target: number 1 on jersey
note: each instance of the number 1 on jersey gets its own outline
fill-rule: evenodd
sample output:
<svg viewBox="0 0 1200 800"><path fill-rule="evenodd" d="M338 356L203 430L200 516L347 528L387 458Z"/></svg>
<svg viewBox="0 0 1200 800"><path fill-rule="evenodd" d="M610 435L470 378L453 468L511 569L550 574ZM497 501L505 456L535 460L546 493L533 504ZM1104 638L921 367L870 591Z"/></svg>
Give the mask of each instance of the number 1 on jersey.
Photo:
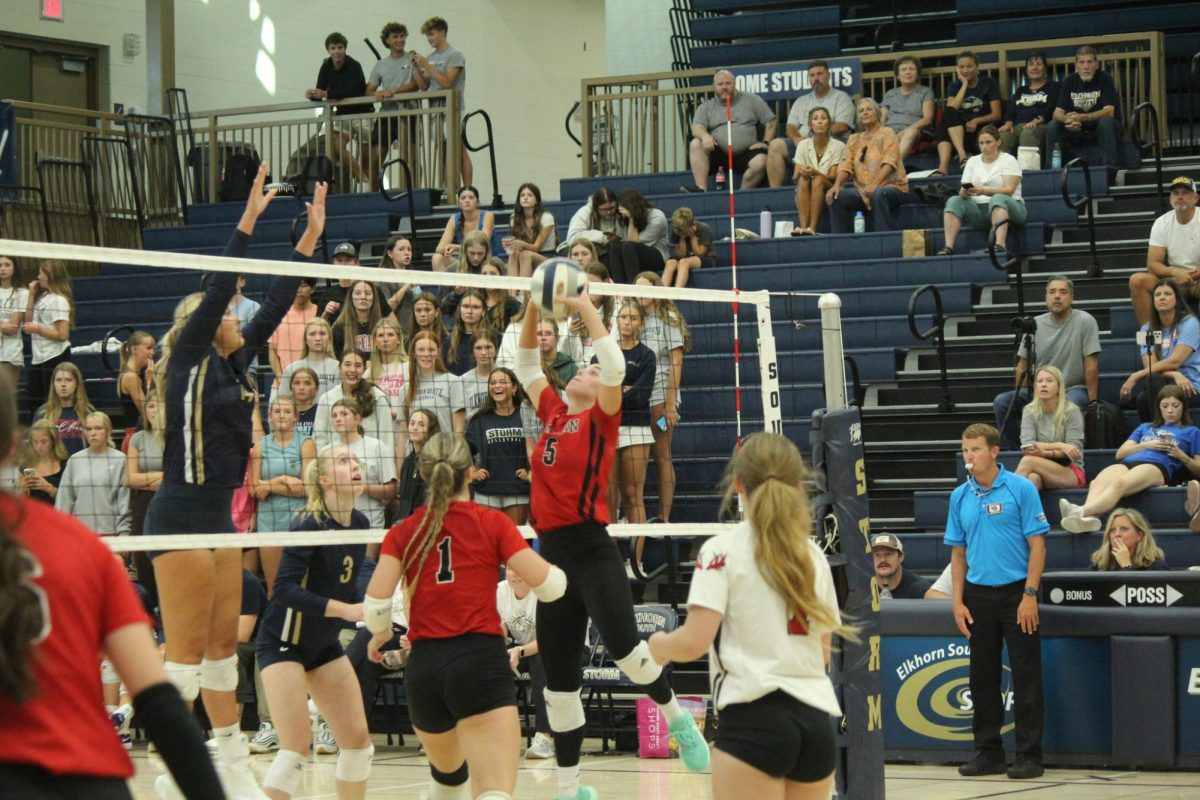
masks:
<svg viewBox="0 0 1200 800"><path fill-rule="evenodd" d="M439 543L438 548L440 555L440 560L439 569L436 576L437 583L441 584L454 582L454 575L452 567L452 540L450 536L447 536Z"/></svg>

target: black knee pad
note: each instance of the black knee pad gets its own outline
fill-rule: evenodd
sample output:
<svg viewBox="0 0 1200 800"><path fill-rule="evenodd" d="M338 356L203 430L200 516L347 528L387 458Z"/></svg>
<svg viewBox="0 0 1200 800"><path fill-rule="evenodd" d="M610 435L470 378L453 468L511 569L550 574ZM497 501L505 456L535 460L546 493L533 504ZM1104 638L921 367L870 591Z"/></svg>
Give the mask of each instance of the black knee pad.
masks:
<svg viewBox="0 0 1200 800"><path fill-rule="evenodd" d="M430 765L430 770L432 778L436 783L447 786L459 786L467 782L469 778L468 767L465 761L458 769L451 773L445 773Z"/></svg>

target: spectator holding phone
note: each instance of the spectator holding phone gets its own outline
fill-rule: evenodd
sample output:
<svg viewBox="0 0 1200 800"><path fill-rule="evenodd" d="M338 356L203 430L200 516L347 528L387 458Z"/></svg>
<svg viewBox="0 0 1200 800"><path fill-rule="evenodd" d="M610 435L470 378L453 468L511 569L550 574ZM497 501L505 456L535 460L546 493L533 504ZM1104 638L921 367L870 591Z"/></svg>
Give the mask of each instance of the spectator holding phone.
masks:
<svg viewBox="0 0 1200 800"><path fill-rule="evenodd" d="M995 249L998 254L1005 254L1008 231L1012 224L1024 224L1027 215L1020 188L1022 170L1016 158L1008 153L1000 151L998 130L991 124L979 130L977 141L981 154L972 157L965 163L959 195L948 198L944 212L945 245L937 255L953 255L956 238L964 222L980 231L996 226Z"/></svg>

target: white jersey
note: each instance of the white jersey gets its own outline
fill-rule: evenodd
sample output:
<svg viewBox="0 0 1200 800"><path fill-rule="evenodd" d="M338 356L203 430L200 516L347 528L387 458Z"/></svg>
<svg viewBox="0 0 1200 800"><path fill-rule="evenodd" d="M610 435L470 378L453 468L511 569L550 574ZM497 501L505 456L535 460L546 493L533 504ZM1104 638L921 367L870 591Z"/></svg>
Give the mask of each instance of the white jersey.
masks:
<svg viewBox="0 0 1200 800"><path fill-rule="evenodd" d="M0 322L7 322L16 314L24 314L27 308L28 300L28 290L15 285L7 289L0 289ZM24 365L23 356L23 340L19 327L17 333L10 335L0 334L0 362L13 364L19 367Z"/></svg>
<svg viewBox="0 0 1200 800"><path fill-rule="evenodd" d="M812 628L805 622L789 621L785 601L765 580L756 563L753 534L748 521L705 542L699 554L687 604L710 609L723 615L719 639L709 651L709 664L714 706L718 711L731 704L752 702L779 689L808 705L835 715L842 714L833 687L825 669L821 635L829 631ZM826 603L840 621L832 574L824 555L812 541L805 539L815 568L816 596Z"/></svg>
<svg viewBox="0 0 1200 800"><path fill-rule="evenodd" d="M525 598L518 599L507 580L501 580L497 587L497 608L505 630L516 645L526 645L536 640L536 617L537 599L533 592L529 591Z"/></svg>

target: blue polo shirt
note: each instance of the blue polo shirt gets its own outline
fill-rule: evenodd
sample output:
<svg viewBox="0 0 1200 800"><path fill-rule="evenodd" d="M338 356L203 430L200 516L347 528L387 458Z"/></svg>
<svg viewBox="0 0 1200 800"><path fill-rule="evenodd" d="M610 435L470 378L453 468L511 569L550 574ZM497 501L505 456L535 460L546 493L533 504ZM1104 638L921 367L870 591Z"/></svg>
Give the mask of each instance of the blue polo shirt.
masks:
<svg viewBox="0 0 1200 800"><path fill-rule="evenodd" d="M943 543L949 546L965 546L968 566L967 580L975 585L998 586L1023 580L1027 577L1029 553L1027 538L1045 534L1050 530L1037 490L1029 480L1011 472L999 464L999 471L989 490L983 490L971 479L953 490Z"/></svg>

